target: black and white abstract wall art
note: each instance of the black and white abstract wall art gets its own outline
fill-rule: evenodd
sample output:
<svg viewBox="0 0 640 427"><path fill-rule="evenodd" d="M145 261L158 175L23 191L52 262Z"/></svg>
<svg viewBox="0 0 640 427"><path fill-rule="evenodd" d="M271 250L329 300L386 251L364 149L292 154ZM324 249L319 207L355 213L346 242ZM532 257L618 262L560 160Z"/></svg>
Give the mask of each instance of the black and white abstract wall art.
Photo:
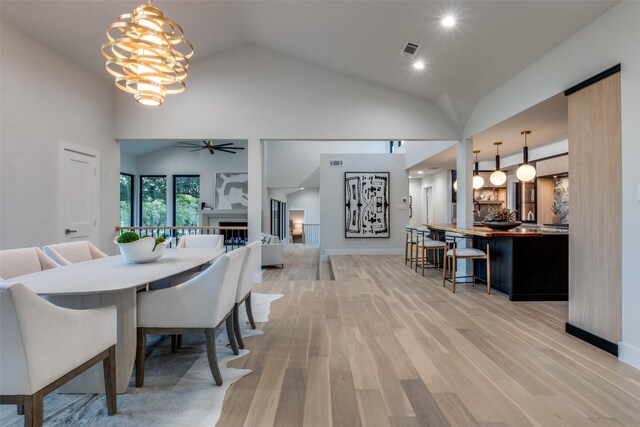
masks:
<svg viewBox="0 0 640 427"><path fill-rule="evenodd" d="M390 238L389 228L390 220L389 215L390 211L389 196L389 172L345 172L345 238Z"/></svg>
<svg viewBox="0 0 640 427"><path fill-rule="evenodd" d="M248 209L248 174L246 173L216 173L215 182L215 201L214 205L216 210L243 209Z"/></svg>

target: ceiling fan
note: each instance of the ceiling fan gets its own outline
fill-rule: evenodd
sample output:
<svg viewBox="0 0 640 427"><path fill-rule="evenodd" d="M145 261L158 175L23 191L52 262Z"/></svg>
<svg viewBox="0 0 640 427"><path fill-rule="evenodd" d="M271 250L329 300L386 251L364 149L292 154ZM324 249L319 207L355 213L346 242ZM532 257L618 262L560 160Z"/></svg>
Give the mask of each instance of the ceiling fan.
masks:
<svg viewBox="0 0 640 427"><path fill-rule="evenodd" d="M233 142L214 143L214 140L203 140L199 141L183 141L177 142L174 148L188 148L192 152L204 150L208 150L213 156L215 150L229 153L236 154L236 150L244 150L244 147L239 147L233 146Z"/></svg>

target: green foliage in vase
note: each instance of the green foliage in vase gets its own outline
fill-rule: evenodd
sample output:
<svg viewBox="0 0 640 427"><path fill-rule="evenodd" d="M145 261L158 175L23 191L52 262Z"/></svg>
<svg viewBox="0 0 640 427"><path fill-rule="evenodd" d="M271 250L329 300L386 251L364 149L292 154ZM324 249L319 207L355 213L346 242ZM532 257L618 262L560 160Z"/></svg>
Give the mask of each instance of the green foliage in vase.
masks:
<svg viewBox="0 0 640 427"><path fill-rule="evenodd" d="M117 242L120 243L130 243L138 240L141 238L134 232L125 232L118 237Z"/></svg>
<svg viewBox="0 0 640 427"><path fill-rule="evenodd" d="M516 211L509 209L503 208L491 207L488 212L484 219L485 222L516 222Z"/></svg>
<svg viewBox="0 0 640 427"><path fill-rule="evenodd" d="M158 237L156 238L155 239L155 243L154 247L152 251L158 246L158 244L162 243L166 240L165 239L164 237Z"/></svg>

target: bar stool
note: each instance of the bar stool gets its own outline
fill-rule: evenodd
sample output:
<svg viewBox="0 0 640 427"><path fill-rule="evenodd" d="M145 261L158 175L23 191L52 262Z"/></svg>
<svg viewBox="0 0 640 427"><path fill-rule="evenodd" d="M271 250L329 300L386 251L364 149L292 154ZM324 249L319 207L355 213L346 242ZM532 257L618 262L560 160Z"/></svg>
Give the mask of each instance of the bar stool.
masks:
<svg viewBox="0 0 640 427"><path fill-rule="evenodd" d="M419 227L416 230L419 237L419 240L417 244L416 263L415 270L417 273L418 263L418 255L420 252L422 261L421 262L422 276L424 276L424 271L425 267L428 262L428 252L433 250L433 268L438 268L440 265L439 258L440 250L445 249L445 242L438 240L433 240L429 238L430 234L429 228Z"/></svg>
<svg viewBox="0 0 640 427"><path fill-rule="evenodd" d="M455 293L456 283L471 283L475 285L476 281L474 260L478 259L482 259L486 260L487 278L486 282L487 286L487 294L490 294L490 249L487 242L486 252L475 248L458 248L458 243L466 239L471 240L471 237L459 233L447 232L445 235L445 249L444 247L445 260L443 272L443 287L446 287L446 281L450 281L453 286L453 293ZM470 259L472 262L472 272L471 276L456 276L457 262L460 259ZM469 278L473 279L470 281L459 281L456 279L467 279ZM450 276L447 278L447 270L449 270Z"/></svg>
<svg viewBox="0 0 640 427"><path fill-rule="evenodd" d="M413 250L415 245L417 245L417 227L409 225L405 227L406 238L405 239L405 264L406 266L409 260L411 269L413 265Z"/></svg>

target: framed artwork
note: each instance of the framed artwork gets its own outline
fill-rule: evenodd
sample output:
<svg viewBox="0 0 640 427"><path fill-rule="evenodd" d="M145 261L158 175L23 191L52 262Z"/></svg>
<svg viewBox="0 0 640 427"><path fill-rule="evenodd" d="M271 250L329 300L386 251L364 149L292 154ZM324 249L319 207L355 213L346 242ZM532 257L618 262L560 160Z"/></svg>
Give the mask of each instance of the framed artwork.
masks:
<svg viewBox="0 0 640 427"><path fill-rule="evenodd" d="M215 188L214 209L218 210L241 209L248 209L248 173L216 173L215 178Z"/></svg>
<svg viewBox="0 0 640 427"><path fill-rule="evenodd" d="M390 238L389 225L390 221L389 186L390 172L345 172L345 238Z"/></svg>

